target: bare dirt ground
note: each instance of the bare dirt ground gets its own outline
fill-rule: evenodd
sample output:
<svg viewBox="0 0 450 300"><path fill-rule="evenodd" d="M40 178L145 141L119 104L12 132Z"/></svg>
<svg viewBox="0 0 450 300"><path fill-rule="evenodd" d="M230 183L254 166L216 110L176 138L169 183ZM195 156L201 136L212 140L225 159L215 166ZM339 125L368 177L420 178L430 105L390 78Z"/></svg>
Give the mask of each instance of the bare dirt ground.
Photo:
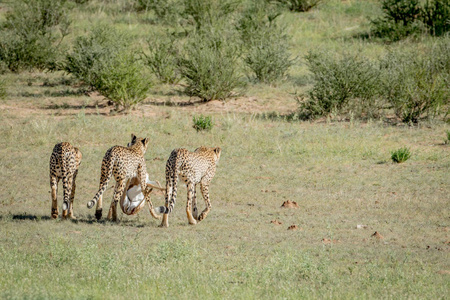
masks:
<svg viewBox="0 0 450 300"><path fill-rule="evenodd" d="M240 113L257 113L270 112L274 111L274 106L279 114L287 114L296 110L297 104L294 99L284 99L281 104L279 99L263 99L256 97L237 97L228 99L224 101L216 100L205 102L195 98L181 97L172 97L168 100L149 97L129 113L141 117L148 117L163 116L168 113L168 109L178 111L194 114ZM93 92L83 97L43 97L38 99L38 101L9 100L3 101L0 105L0 110L9 110L13 115L28 116L34 115L63 116L76 115L82 111L87 115L101 115L114 117L118 115L113 104L112 106L107 99L95 92Z"/></svg>

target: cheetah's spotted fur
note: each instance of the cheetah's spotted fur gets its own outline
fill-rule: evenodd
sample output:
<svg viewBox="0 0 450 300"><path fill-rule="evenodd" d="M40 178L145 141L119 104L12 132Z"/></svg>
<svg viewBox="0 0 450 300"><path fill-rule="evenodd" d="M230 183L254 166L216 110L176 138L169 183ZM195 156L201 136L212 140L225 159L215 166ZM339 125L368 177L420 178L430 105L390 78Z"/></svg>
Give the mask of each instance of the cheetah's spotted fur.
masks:
<svg viewBox="0 0 450 300"><path fill-rule="evenodd" d="M149 138L138 138L132 134L132 140L127 147L119 146L114 146L107 150L102 162L101 175L99 189L97 193L92 200L87 203L87 207L90 208L97 204L95 217L96 216L97 220L101 219L102 213L102 196L107 187L109 181L113 174L116 181L116 185L114 190L114 194L107 218L114 221L117 221L117 204L125 190L128 179L137 177L141 185L141 189L145 196L144 201L147 201L150 207L150 212L154 218L158 219L162 217L156 215L150 200L150 194L151 188L146 185L146 177L147 173L144 155L147 150Z"/></svg>
<svg viewBox="0 0 450 300"><path fill-rule="evenodd" d="M216 170L216 166L220 158L221 150L219 147L213 148L201 147L192 152L182 148L173 150L166 164L166 187L165 206L159 207L158 211L164 213L161 227L168 227L168 215L173 209L176 201L177 193L177 186L178 176L180 176L187 186L187 202L186 211L189 224L194 225L205 218L211 209L211 205L209 195L209 185L215 174ZM206 207L198 217L196 198L196 185L200 183L202 194L206 204Z"/></svg>
<svg viewBox="0 0 450 300"><path fill-rule="evenodd" d="M78 172L78 168L81 162L82 154L80 150L67 142L62 142L54 146L50 159L50 182L52 203L51 214L51 218L57 218L59 213L57 203L57 195L58 183L62 178L63 188L63 203L62 207L63 211L62 216L64 218L68 217L75 218L73 214L73 204L76 186L75 182Z"/></svg>

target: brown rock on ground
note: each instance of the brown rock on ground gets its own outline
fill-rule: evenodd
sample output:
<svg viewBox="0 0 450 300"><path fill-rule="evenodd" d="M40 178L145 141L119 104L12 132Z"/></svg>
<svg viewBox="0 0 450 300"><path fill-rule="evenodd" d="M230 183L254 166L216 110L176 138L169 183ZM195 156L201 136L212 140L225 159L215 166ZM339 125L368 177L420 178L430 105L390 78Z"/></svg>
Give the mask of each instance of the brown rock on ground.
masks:
<svg viewBox="0 0 450 300"><path fill-rule="evenodd" d="M299 229L297 225L293 225L289 226L287 230L298 230Z"/></svg>
<svg viewBox="0 0 450 300"><path fill-rule="evenodd" d="M297 203L294 201L286 200L288 201L283 202L283 205L282 203L281 207L286 208L297 208L299 207Z"/></svg>
<svg viewBox="0 0 450 300"><path fill-rule="evenodd" d="M322 242L325 244L332 244L332 243L334 244L339 243L339 240L335 240L324 238L323 237Z"/></svg>
<svg viewBox="0 0 450 300"><path fill-rule="evenodd" d="M277 225L281 225L283 223L277 220L272 220L270 223Z"/></svg>
<svg viewBox="0 0 450 300"><path fill-rule="evenodd" d="M376 231L376 232L372 234L372 237L374 237L378 239L384 239L384 238L380 233Z"/></svg>

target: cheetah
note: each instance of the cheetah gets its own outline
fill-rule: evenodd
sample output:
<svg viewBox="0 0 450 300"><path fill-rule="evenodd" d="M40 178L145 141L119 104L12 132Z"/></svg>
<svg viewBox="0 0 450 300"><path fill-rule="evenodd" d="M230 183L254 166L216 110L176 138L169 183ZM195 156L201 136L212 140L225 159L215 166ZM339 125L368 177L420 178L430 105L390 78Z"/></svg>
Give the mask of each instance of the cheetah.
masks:
<svg viewBox="0 0 450 300"><path fill-rule="evenodd" d="M81 151L67 142L63 142L55 145L50 158L50 182L52 203L51 216L54 220L57 218L59 213L57 203L57 192L59 179L62 179L63 185L63 201L62 210L63 208L62 218L68 218L75 219L73 212L73 204L76 186L75 182L78 173L78 169L81 163L82 155Z"/></svg>
<svg viewBox="0 0 450 300"><path fill-rule="evenodd" d="M150 200L151 185L146 184L146 178L147 174L145 160L144 156L147 150L149 138L139 138L132 134L131 136L132 140L126 147L120 146L114 146L107 150L102 162L101 175L99 189L97 193L92 200L87 203L89 210L97 203L95 216L99 221L102 216L102 196L113 174L116 181L113 198L107 218L113 221L117 221L117 204L125 191L128 179L137 177L141 185L141 189L145 196L144 201L148 202L151 215L159 220L161 216L156 215Z"/></svg>
<svg viewBox="0 0 450 300"><path fill-rule="evenodd" d="M215 174L216 170L216 166L220 158L221 148L217 148L199 147L193 153L183 148L173 150L166 164L166 185L165 206L158 207L157 211L164 214L160 227L168 227L168 215L173 209L176 201L177 193L177 186L178 176L180 176L187 186L187 200L186 211L189 224L194 225L201 221L205 218L211 209L211 205L209 195L209 185ZM200 183L202 195L206 203L206 207L199 216L197 216L196 189L197 183Z"/></svg>

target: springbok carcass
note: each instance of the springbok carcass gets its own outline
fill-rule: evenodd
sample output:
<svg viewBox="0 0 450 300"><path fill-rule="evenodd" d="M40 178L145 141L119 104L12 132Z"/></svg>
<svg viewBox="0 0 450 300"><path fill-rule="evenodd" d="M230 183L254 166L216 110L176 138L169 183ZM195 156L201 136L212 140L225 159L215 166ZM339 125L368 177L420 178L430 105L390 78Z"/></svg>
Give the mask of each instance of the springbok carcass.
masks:
<svg viewBox="0 0 450 300"><path fill-rule="evenodd" d="M150 213L154 218L161 219L161 215L157 215L151 203L150 198L151 193L152 194L165 196L165 190L158 181L150 181L147 174L146 181L147 189L150 189L146 199L143 192L142 192L140 183L137 177L134 177L128 180L126 186L126 193L123 193L122 197L120 201L120 206L124 214L129 215L135 215L140 212L145 205L145 202L147 202L149 206Z"/></svg>

